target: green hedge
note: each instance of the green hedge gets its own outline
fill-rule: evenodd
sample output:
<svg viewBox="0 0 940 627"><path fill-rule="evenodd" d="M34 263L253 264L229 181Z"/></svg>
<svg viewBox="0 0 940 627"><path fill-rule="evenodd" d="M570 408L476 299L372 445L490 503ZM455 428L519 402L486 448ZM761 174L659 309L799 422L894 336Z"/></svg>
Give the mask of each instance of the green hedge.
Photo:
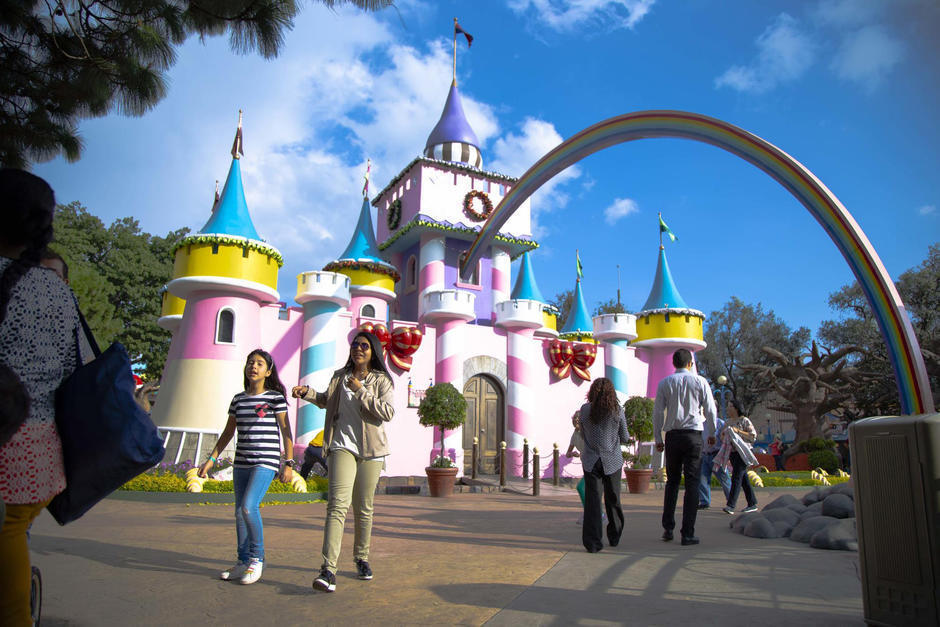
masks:
<svg viewBox="0 0 940 627"><path fill-rule="evenodd" d="M825 450L816 450L809 453L808 460L810 467L814 469L821 468L829 473L835 473L839 468L839 457L832 449Z"/></svg>
<svg viewBox="0 0 940 627"><path fill-rule="evenodd" d="M186 480L171 472L158 472L152 473L145 473L124 484L120 489L131 491L166 492L186 492ZM223 481L207 480L203 485L203 493L234 493L233 481ZM325 477L313 476L307 480L307 492L328 492L328 481ZM273 480L268 490L269 493L293 493L291 486L278 480Z"/></svg>

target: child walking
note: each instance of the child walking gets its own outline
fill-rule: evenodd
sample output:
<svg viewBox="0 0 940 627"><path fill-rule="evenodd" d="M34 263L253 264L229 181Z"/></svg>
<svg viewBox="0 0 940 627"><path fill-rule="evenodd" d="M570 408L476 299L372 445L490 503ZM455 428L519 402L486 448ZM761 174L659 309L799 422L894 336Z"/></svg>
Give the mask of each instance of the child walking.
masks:
<svg viewBox="0 0 940 627"><path fill-rule="evenodd" d="M292 436L287 418L286 390L278 375L276 366L271 355L259 348L248 354L244 371L244 391L234 395L230 405L227 423L208 459L199 469L199 476L206 477L237 429L237 438L234 468L235 517L237 541L237 564L219 574L221 579L250 585L261 578L264 560L263 527L260 511L260 503L280 467L280 449L284 450L284 468L280 479L288 484L292 479L292 469L294 465Z"/></svg>

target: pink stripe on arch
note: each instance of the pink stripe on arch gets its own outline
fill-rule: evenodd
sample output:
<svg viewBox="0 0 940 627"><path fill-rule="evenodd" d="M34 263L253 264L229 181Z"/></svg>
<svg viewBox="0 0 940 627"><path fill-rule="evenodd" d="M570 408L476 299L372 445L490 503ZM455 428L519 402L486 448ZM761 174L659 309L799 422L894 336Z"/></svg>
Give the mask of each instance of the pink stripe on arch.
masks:
<svg viewBox="0 0 940 627"><path fill-rule="evenodd" d="M419 280L422 291L427 287L439 285L443 287L444 281L444 262L440 260L429 262L426 266L421 267Z"/></svg>

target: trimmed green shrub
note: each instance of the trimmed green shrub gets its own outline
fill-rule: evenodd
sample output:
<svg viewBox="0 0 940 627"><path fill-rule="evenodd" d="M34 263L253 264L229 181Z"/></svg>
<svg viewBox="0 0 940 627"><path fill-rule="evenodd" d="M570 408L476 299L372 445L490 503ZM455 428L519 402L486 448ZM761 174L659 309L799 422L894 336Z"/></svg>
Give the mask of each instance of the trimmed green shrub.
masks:
<svg viewBox="0 0 940 627"><path fill-rule="evenodd" d="M186 492L186 481L175 474L158 471L154 473L144 473L124 484L120 489L130 491L165 492ZM234 493L233 481L223 481L207 480L203 485L203 493ZM312 476L306 481L308 492L328 492L328 479L324 477ZM293 493L291 486L275 479L271 484L268 493Z"/></svg>
<svg viewBox="0 0 940 627"><path fill-rule="evenodd" d="M653 400L645 397L637 396L632 396L624 404L624 409L629 435L637 442L648 442L653 440L653 423L652 416L654 404Z"/></svg>
<svg viewBox="0 0 940 627"><path fill-rule="evenodd" d="M809 464L813 469L817 468L821 468L828 473L835 473L839 468L839 459L837 454L830 448L825 450L816 450L809 453L808 458Z"/></svg>

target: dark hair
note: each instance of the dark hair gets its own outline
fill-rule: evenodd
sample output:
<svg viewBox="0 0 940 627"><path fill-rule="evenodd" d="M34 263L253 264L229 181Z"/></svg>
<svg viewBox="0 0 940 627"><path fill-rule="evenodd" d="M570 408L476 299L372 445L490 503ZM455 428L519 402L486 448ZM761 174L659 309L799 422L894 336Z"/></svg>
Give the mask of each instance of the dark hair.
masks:
<svg viewBox="0 0 940 627"><path fill-rule="evenodd" d="M41 252L52 239L55 201L53 190L43 179L23 170L2 167L0 176L0 243L10 246L20 246L25 245L25 249L16 260L5 269L0 277L0 323L5 317L12 289L31 267L38 265Z"/></svg>
<svg viewBox="0 0 940 627"><path fill-rule="evenodd" d="M590 411L590 420L595 423L599 423L604 418L611 415L616 414L620 404L613 384L609 379L601 377L595 380L590 387L587 397L591 406Z"/></svg>
<svg viewBox="0 0 940 627"><path fill-rule="evenodd" d="M675 368L684 368L688 366L692 363L692 354L687 348L680 348L674 352L672 359L673 364Z"/></svg>
<svg viewBox="0 0 940 627"><path fill-rule="evenodd" d="M68 281L69 273L68 264L61 255L50 248L46 246L40 254L40 262L46 260L56 260L61 262L63 271L63 278Z"/></svg>
<svg viewBox="0 0 940 627"><path fill-rule="evenodd" d="M286 397L287 395L285 386L280 380L276 365L271 354L259 348L250 352L246 358L246 366L251 357L257 355L262 357L265 361L270 371L269 376L264 380L264 389L275 391ZM243 373L243 377L244 389L247 390L249 386L248 375Z"/></svg>
<svg viewBox="0 0 940 627"><path fill-rule="evenodd" d="M382 359L384 351L380 341L374 334L364 331L359 331L353 338L351 343L361 336L369 342L371 353L369 365L370 370L376 371L386 374L394 387L394 381L387 369ZM353 372L354 366L350 350L350 355L344 367L345 372Z"/></svg>
<svg viewBox="0 0 940 627"><path fill-rule="evenodd" d="M745 416L745 412L741 403L737 399L732 397L732 398L727 399L727 403L730 403L734 407L737 412L739 416Z"/></svg>

